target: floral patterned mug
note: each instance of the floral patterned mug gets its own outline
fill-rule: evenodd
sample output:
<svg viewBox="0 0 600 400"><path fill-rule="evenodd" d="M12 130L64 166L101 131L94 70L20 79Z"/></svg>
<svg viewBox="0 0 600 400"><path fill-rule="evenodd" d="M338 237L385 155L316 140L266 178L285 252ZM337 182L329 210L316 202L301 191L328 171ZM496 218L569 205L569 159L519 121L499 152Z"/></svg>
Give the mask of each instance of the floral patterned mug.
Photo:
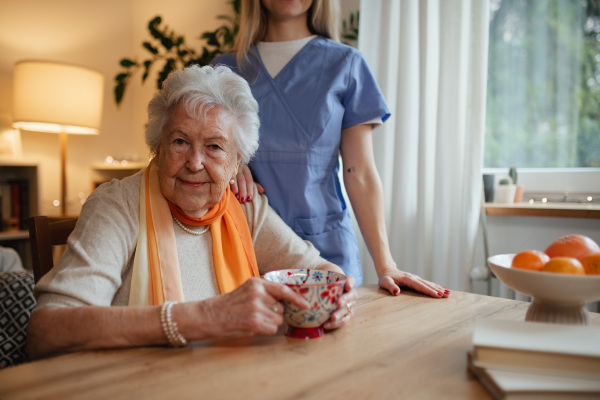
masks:
<svg viewBox="0 0 600 400"><path fill-rule="evenodd" d="M296 338L317 338L323 336L324 332L322 325L330 318L331 313L337 309L337 300L344 290L344 285L347 279L346 275L330 271L306 269L287 269L268 272L263 276L266 280L287 285L296 292L301 294L310 305L310 309L300 309L288 301L284 301L284 319L288 326L285 331L285 336Z"/></svg>

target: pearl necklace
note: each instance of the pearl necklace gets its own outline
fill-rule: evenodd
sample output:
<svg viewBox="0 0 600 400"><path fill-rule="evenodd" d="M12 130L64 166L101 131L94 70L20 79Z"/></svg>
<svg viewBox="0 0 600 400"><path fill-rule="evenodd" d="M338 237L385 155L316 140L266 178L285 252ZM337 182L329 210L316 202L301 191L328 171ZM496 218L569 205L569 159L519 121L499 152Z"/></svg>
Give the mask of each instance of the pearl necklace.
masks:
<svg viewBox="0 0 600 400"><path fill-rule="evenodd" d="M190 234L198 236L202 235L208 231L209 229L209 225L206 225L203 230L197 231L192 230L183 225L174 215L173 218L179 227L186 232Z"/></svg>

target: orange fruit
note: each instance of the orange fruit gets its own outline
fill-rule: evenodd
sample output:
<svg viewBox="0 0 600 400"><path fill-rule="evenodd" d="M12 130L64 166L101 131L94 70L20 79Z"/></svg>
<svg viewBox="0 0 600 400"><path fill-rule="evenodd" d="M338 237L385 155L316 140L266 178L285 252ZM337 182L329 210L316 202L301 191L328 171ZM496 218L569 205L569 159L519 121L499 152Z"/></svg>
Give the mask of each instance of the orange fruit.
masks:
<svg viewBox="0 0 600 400"><path fill-rule="evenodd" d="M513 258L511 266L514 268L531 270L540 271L543 267L550 259L548 255L538 250L525 250L515 255L515 257Z"/></svg>
<svg viewBox="0 0 600 400"><path fill-rule="evenodd" d="M581 262L586 274L600 274L600 253L596 253L587 256L582 259Z"/></svg>
<svg viewBox="0 0 600 400"><path fill-rule="evenodd" d="M557 238L546 248L545 253L551 257L549 258L560 257L570 257L575 258L581 261L586 256L596 253L600 253L600 246L593 240L587 236L576 234L572 234Z"/></svg>
<svg viewBox="0 0 600 400"><path fill-rule="evenodd" d="M578 259L571 257L556 257L551 259L543 266L542 271L548 272L568 274L573 274L584 275L585 271L581 263Z"/></svg>

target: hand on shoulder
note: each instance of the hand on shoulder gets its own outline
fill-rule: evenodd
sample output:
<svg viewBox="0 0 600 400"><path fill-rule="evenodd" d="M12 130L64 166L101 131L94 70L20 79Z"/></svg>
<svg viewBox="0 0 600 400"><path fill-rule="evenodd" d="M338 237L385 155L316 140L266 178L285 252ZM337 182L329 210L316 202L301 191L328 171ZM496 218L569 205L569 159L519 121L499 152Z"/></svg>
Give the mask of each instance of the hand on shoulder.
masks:
<svg viewBox="0 0 600 400"><path fill-rule="evenodd" d="M255 187L258 194L263 194L265 191L263 187L258 183L255 183L250 170L248 166L245 165L240 167L240 169L233 183L231 183L231 189L233 193L239 201L243 204L252 201L255 195Z"/></svg>

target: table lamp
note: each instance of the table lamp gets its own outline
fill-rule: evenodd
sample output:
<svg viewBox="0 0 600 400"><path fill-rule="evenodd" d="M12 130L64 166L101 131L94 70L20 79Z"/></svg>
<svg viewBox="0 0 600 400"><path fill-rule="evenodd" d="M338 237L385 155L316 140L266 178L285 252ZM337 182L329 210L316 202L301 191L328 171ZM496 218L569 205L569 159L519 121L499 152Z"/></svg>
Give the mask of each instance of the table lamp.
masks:
<svg viewBox="0 0 600 400"><path fill-rule="evenodd" d="M61 196L60 203L62 215L66 215L66 186L66 162L67 134L97 134L100 126L103 100L104 76L99 72L73 65L41 61L20 61L15 64L14 75L14 99L13 104L14 110L13 127L24 130L56 133L60 135Z"/></svg>

